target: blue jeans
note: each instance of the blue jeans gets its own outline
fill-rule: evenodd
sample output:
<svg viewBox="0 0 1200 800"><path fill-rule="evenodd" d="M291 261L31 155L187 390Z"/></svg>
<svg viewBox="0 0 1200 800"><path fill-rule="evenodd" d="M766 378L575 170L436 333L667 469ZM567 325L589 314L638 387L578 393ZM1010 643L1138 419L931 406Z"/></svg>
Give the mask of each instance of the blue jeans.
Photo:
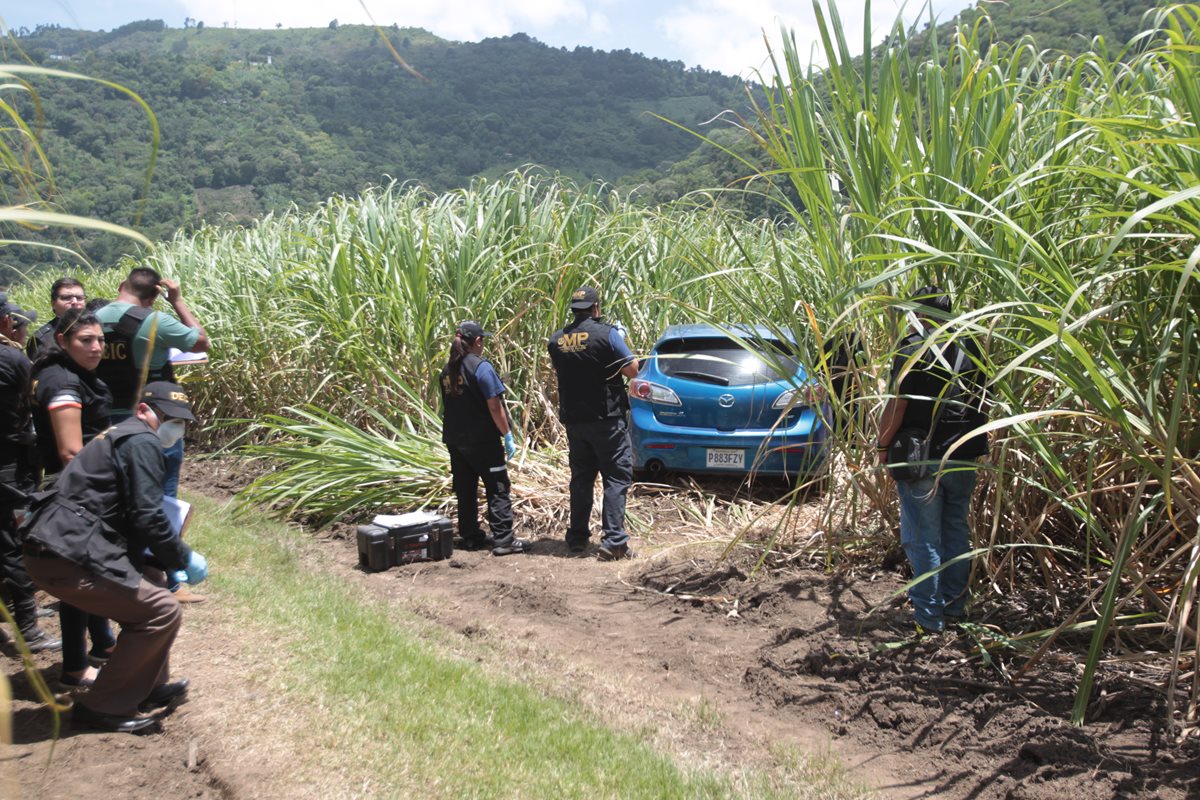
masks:
<svg viewBox="0 0 1200 800"><path fill-rule="evenodd" d="M175 498L177 494L182 463L184 459L184 442L182 438L176 443L163 451L165 471L163 490L164 496Z"/></svg>
<svg viewBox="0 0 1200 800"><path fill-rule="evenodd" d="M911 564L915 578L935 570L970 549L969 508L976 481L976 470L971 466L942 472L937 482L931 477L916 481L897 482L900 504L901 543ZM942 569L909 589L909 597L913 605L915 621L928 630L943 631L946 616L963 616L966 600L971 560L965 559Z"/></svg>

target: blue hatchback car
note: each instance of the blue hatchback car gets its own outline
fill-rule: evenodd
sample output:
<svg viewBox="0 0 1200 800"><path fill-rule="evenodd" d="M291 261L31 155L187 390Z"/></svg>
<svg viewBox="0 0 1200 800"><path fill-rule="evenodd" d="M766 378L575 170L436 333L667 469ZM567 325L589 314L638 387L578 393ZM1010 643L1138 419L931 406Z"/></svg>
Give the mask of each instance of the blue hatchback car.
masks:
<svg viewBox="0 0 1200 800"><path fill-rule="evenodd" d="M815 472L823 465L826 451L828 409L819 386L809 380L806 368L795 355L795 346L762 326L736 326L726 332L705 324L671 325L653 347L631 387L631 428L635 471L652 475L666 470L693 473L750 473L801 476Z"/></svg>

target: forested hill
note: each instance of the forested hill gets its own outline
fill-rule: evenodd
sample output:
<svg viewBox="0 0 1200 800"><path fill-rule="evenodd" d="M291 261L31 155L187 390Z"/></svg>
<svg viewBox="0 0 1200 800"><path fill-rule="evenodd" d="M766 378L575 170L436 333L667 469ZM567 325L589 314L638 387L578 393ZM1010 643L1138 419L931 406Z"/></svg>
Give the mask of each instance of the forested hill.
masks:
<svg viewBox="0 0 1200 800"><path fill-rule="evenodd" d="M602 178L650 203L672 200L692 190L740 184L750 168L652 115L657 114L694 129L724 110L746 111L746 87L739 79L625 51L550 48L523 34L473 43L448 42L420 29L389 27L382 31L411 70L403 68L375 28L336 24L320 29L240 30L195 23L175 29L153 19L103 33L43 27L0 42L6 63L25 61L116 82L146 99L161 125L161 145L150 188L141 202L152 133L144 111L128 97L94 83L43 77L32 80L38 103L10 94L29 121L41 121L37 132L54 170L52 183L43 181L40 190L60 210L132 226L156 240L204 220L245 222L292 204L309 208L334 193L356 194L365 186L393 179L416 182L434 191L463 186L475 175L496 175L530 163L582 179ZM1137 31L1153 0L1010 0L979 4L994 18L996 36L1010 40L1032 34L1042 47L1078 52L1102 35L1113 53ZM25 233L81 251L94 265L109 265L127 242L112 236ZM56 250L9 246L0 251L0 285L9 282L10 269L59 261ZM746 140L730 128L720 134L725 146L756 159ZM758 198L731 200L750 213L776 213L777 207ZM14 188L11 171L1 183L10 204L32 200ZM19 154L24 143L11 131L0 144ZM938 31L949 38L953 23L947 20Z"/></svg>
<svg viewBox="0 0 1200 800"><path fill-rule="evenodd" d="M146 99L162 125L161 149L145 209L137 227L153 239L200 220L247 220L294 203L309 207L333 193L356 193L364 186L393 178L440 190L465 185L476 174L497 174L532 163L579 178L614 180L633 171L676 161L697 147L697 139L651 116L657 113L692 127L723 110L746 105L745 89L740 79L624 51L554 49L522 34L475 43L449 42L419 29L382 29L414 73L402 68L375 28L332 24L322 29L248 30L209 27L166 28L161 21L145 21L104 33L41 27L14 40L34 63L117 82ZM126 97L88 82L38 78L34 82L44 116L42 140L55 170L56 200L68 212L132 225L150 152L151 132L144 110ZM93 263L107 263L117 242L92 239L81 242ZM47 251L6 249L4 262L47 260ZM7 44L6 62L22 57Z"/></svg>

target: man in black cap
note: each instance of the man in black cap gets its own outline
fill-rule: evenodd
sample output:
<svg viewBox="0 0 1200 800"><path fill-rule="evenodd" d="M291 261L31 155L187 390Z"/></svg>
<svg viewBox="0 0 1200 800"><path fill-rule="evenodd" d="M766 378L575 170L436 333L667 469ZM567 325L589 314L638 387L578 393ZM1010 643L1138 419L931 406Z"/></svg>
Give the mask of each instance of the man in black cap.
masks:
<svg viewBox="0 0 1200 800"><path fill-rule="evenodd" d="M22 347L27 347L29 332L31 325L37 321L37 315L36 311L28 309L23 309L14 307L12 310L13 332L12 340Z"/></svg>
<svg viewBox="0 0 1200 800"><path fill-rule="evenodd" d="M186 423L195 420L183 388L168 382L152 382L145 387L131 417L112 427L87 444L66 467L52 490L35 496L33 517L25 529L24 564L37 586L84 611L118 621L122 629L112 654L87 694L73 706L74 724L109 731L139 733L155 726L159 716L138 713L165 707L186 694L188 680L169 682L169 653L182 619L181 605L165 587L165 574L145 562L147 548L163 568L185 572L190 584L207 577L207 561L184 543L169 522L163 507L164 451L182 437Z"/></svg>
<svg viewBox="0 0 1200 800"><path fill-rule="evenodd" d="M567 430L571 476L570 487L570 524L565 538L570 554L583 555L590 537L589 522L594 500L593 493L597 473L603 480L602 538L598 556L599 560L617 560L632 556L624 526L626 495L632 480L632 450L626 416L630 405L623 377L634 378L639 366L618 328L601 320L599 291L591 287L582 287L573 294L570 305L575 319L550 337L547 348L558 378L560 419Z"/></svg>
<svg viewBox="0 0 1200 800"><path fill-rule="evenodd" d="M8 303L6 294L0 293L0 591L24 640L33 652L61 649L61 640L49 636L37 623L38 611L35 596L36 590L22 563L15 513L26 504L26 492L32 489L32 452L33 440L29 386L31 365L21 347L14 339L14 307Z"/></svg>

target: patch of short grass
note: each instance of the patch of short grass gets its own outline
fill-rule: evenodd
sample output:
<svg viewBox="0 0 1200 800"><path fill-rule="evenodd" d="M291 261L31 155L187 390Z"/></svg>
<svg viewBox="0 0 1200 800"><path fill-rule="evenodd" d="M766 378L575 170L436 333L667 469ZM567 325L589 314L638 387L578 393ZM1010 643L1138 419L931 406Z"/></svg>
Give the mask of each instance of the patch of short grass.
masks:
<svg viewBox="0 0 1200 800"><path fill-rule="evenodd" d="M700 730L712 732L720 729L725 721L724 715L716 705L705 696L701 695L694 699L680 704L679 715L684 721Z"/></svg>
<svg viewBox="0 0 1200 800"><path fill-rule="evenodd" d="M789 798L793 800L866 800L875 796L870 788L847 771L838 758L832 752L808 752L791 745L777 745L771 748L771 756L776 769L770 773L757 773L750 778L749 794L766 798Z"/></svg>
<svg viewBox="0 0 1200 800"><path fill-rule="evenodd" d="M313 721L306 759L337 759L338 769L368 776L373 796L482 797L595 797L716 798L740 794L725 776L683 768L636 736L611 730L582 710L504 675L487 674L478 664L437 651L364 590L306 569L300 556L308 544L300 533L264 520L248 526L207 498L193 497L197 512L188 540L211 559L213 587L224 603L235 604L244 623L271 634L263 643L264 656L279 666L275 682L291 701L308 705Z"/></svg>

